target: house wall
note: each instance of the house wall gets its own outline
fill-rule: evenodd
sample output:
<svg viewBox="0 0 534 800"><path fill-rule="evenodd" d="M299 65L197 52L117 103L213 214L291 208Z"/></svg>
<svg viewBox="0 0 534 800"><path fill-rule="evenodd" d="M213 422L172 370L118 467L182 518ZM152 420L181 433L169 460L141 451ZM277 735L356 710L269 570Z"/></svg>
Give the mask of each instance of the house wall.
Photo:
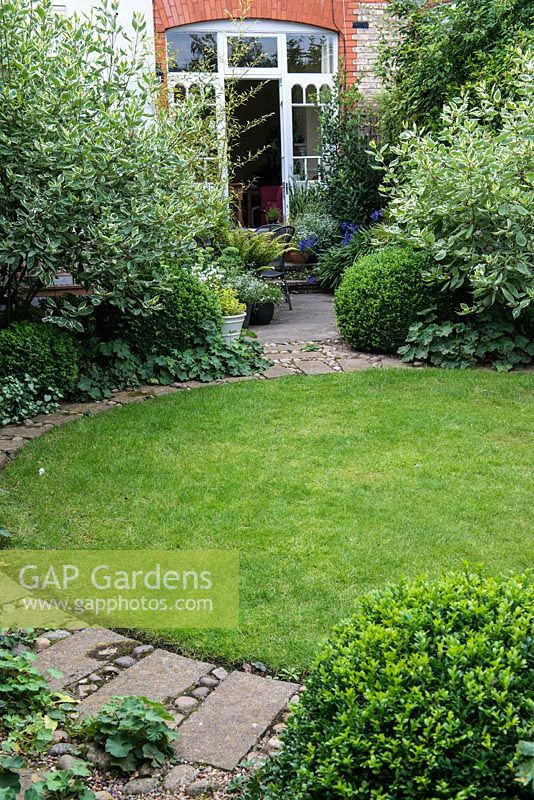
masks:
<svg viewBox="0 0 534 800"><path fill-rule="evenodd" d="M147 25L147 32L149 39L154 39L154 19L153 4L152 0L120 0L118 15L119 22L127 34L133 34L131 23L133 14L140 13L145 17ZM55 9L60 12L70 14L76 12L81 14L90 12L93 7L98 4L98 0L58 0L54 4ZM151 53L149 66L155 69L155 58Z"/></svg>
<svg viewBox="0 0 534 800"><path fill-rule="evenodd" d="M339 52L344 62L349 83L361 79L362 90L369 94L376 93L380 87L378 80L373 76L372 68L376 55L376 46L387 0L250 0L246 7L246 17L253 19L267 19L300 23L325 28L336 32L339 37ZM154 0L154 22L158 59L163 65L165 60L165 31L178 26L218 19L239 18L243 13L243 5L237 0Z"/></svg>

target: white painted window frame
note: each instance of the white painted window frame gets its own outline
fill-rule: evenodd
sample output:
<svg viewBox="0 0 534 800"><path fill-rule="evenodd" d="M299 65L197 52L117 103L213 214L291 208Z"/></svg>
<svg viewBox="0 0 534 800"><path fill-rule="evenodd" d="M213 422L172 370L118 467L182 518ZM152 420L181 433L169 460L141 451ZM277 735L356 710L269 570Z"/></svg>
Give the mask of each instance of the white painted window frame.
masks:
<svg viewBox="0 0 534 800"><path fill-rule="evenodd" d="M168 72L169 97L172 103L174 87L179 84L187 89L197 82L214 83L220 130L224 131L224 88L226 79L277 80L279 85L281 140L281 156L284 214L289 213L289 185L294 179L294 159L305 160L306 170L309 159L320 159L320 155L293 156L292 91L295 85L302 86L304 99L308 87L315 86L318 98L323 87L333 88L335 72L338 62L338 35L329 29L294 23L265 20L217 20L186 25L171 29L183 33L214 33L217 38L217 71L212 73ZM287 66L287 36L298 35L325 35L330 37L332 46L332 72L310 73L289 73ZM228 39L237 36L277 37L278 46L278 67L264 68L251 67L233 68L228 65ZM313 105L305 102L297 106Z"/></svg>

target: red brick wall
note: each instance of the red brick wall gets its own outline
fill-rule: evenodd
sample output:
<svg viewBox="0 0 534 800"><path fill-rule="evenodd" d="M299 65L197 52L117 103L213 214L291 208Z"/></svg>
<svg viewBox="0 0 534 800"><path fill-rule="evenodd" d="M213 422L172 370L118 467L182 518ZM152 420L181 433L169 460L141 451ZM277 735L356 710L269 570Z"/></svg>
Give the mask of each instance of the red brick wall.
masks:
<svg viewBox="0 0 534 800"><path fill-rule="evenodd" d="M367 0L251 0L245 16L252 19L270 19L280 21L287 21L322 27L338 33L340 56L344 59L347 75L350 82L355 81L358 70L357 55L358 30L352 24L361 18L360 10L368 4L372 6L385 5L387 1ZM157 48L160 54L165 48L164 33L167 29L188 24L232 17L238 18L242 13L242 6L238 0L154 0L154 17Z"/></svg>

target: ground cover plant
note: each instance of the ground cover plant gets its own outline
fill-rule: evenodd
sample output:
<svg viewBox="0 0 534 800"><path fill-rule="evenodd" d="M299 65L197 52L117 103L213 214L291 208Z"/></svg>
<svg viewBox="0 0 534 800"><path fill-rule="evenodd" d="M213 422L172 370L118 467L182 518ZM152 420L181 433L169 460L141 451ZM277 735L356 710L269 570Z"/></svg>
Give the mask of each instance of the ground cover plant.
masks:
<svg viewBox="0 0 534 800"><path fill-rule="evenodd" d="M181 350L167 350L165 355L139 355L125 339L114 339L106 342L90 339L81 348L83 367L74 393L79 400L95 400L111 396L113 390L130 388L145 384L169 385L177 381L197 380L207 382L228 377L253 375L266 369L270 363L264 358L261 343L252 335L246 335L229 343L223 342L219 327L214 325L213 321L206 321L192 340L191 347Z"/></svg>
<svg viewBox="0 0 534 800"><path fill-rule="evenodd" d="M74 708L69 696L50 691L47 680L37 669L35 663L35 655L29 651L17 652L17 636L2 635L0 646L0 735L4 742L3 749L7 751L40 752L51 742L55 728L66 720L68 711ZM51 670L50 675L57 675L55 671Z"/></svg>
<svg viewBox="0 0 534 800"><path fill-rule="evenodd" d="M284 747L276 759L268 763L247 800L310 800L314 798L364 800L490 800L532 797L530 790L518 782L518 743L533 733L532 673L534 661L531 633L534 622L534 577L533 573L497 580L470 573L450 574L437 581L411 581L363 596L350 619L336 627L313 667L302 701L284 733Z"/></svg>
<svg viewBox="0 0 534 800"><path fill-rule="evenodd" d="M528 373L418 371L407 369L255 382L198 390L88 418L56 430L26 447L0 477L0 512L3 524L13 535L9 547L62 548L66 536L74 548L238 548L241 553L241 625L238 630L165 634L183 651L229 661L260 660L277 669L306 669L329 628L352 611L354 600L360 594L402 576L462 567L463 562L484 563L490 573L529 568L534 554L531 533L533 395L534 377Z"/></svg>
<svg viewBox="0 0 534 800"><path fill-rule="evenodd" d="M83 720L78 730L81 736L91 742L102 746L106 753L110 754L112 767L126 773L132 773L144 763L148 763L155 768L163 766L167 757L172 753L171 744L177 737L176 733L169 728L168 722L173 719L161 703L154 702L142 697L117 697L101 709L97 715Z"/></svg>

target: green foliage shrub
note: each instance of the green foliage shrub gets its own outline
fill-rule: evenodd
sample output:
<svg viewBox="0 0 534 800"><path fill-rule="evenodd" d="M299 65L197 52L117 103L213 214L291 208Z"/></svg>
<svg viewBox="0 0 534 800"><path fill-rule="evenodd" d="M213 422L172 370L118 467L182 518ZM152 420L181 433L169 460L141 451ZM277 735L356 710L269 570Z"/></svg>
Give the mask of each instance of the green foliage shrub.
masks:
<svg viewBox="0 0 534 800"><path fill-rule="evenodd" d="M72 335L52 324L24 321L0 330L0 382L9 375L23 380L26 374L30 375L38 389L46 389L52 385L63 394L68 394L75 383L78 371L78 358L76 342Z"/></svg>
<svg viewBox="0 0 534 800"><path fill-rule="evenodd" d="M80 727L80 733L91 742L102 746L110 754L113 766L127 773L132 773L143 763L147 762L157 769L164 764L166 757L172 753L171 745L178 735L168 727L168 722L172 717L161 704L141 697L119 697L104 706L96 716L83 720Z"/></svg>
<svg viewBox="0 0 534 800"><path fill-rule="evenodd" d="M410 327L405 345L398 350L404 361L424 360L435 366L446 368L466 368L481 364L491 364L499 371L507 371L531 363L534 356L534 341L521 334L516 325L511 321L476 316L453 321L437 322L433 313L424 320L416 323Z"/></svg>
<svg viewBox="0 0 534 800"><path fill-rule="evenodd" d="M218 325L221 321L221 311L216 294L185 269L179 269L175 275L171 290L161 296L161 307L146 316L119 313L108 305L99 314L98 332L103 339L122 339L128 342L133 352L143 357L148 357L152 355L166 356L176 351L184 350L190 347L199 335L205 322L212 321Z"/></svg>
<svg viewBox="0 0 534 800"><path fill-rule="evenodd" d="M325 184L323 208L340 224L346 222L361 224L367 222L370 214L381 206L378 188L380 181L380 171L375 168L375 160L369 152L369 145L374 136L375 119L377 112L372 102L364 98L356 86L343 87L338 83L329 97L325 99L320 118L321 126L322 158L321 162L322 178Z"/></svg>
<svg viewBox="0 0 534 800"><path fill-rule="evenodd" d="M374 248L372 242L373 232L371 228L356 232L347 244L335 245L319 255L318 263L316 272L319 284L328 289L336 289L340 283L345 272L359 258L372 252Z"/></svg>
<svg viewBox="0 0 534 800"><path fill-rule="evenodd" d="M517 744L532 733L534 702L532 691L534 603L534 582L532 573L499 579L488 578L475 574L451 574L439 580L412 580L366 595L358 601L353 617L338 626L315 662L300 703L287 725L281 753L266 765L250 788L247 800L431 800L500 800L530 796L515 778Z"/></svg>
<svg viewBox="0 0 534 800"><path fill-rule="evenodd" d="M534 272L531 265L534 248L534 184L532 178L534 151L534 118L532 100L534 89L534 54L533 50L516 56L517 71L514 99L505 100L499 86L489 88L481 86L444 107L439 132L425 134L415 129L403 131L398 144L387 151L394 159L386 166L382 190L389 200L383 231L392 242L428 250L433 257L428 269L428 278L451 291L464 287L469 294L467 310L483 314L490 308L500 315L505 309L520 319L534 296ZM381 150L379 159L390 158Z"/></svg>
<svg viewBox="0 0 534 800"><path fill-rule="evenodd" d="M426 253L401 247L391 247L363 257L347 270L335 294L335 310L341 334L355 349L374 352L396 352L405 340L411 325L417 321L419 312L437 305L443 313L450 305L450 299L435 288L424 283L422 276L423 270L428 267L428 257Z"/></svg>
<svg viewBox="0 0 534 800"><path fill-rule="evenodd" d="M198 93L163 110L160 103L161 84L145 57L154 44L148 40L144 15L133 13L131 35L121 28L117 0L106 0L93 4L90 15L56 14L51 0L14 0L0 3L0 25L3 35L0 51L0 209L0 303L10 321L21 318L31 297L43 287L50 287L58 270L67 270L88 293L83 298L66 295L47 298L46 313L58 323L82 329L81 319L102 299L126 313L146 313L168 285L174 261L190 251L196 240L209 235L227 215L227 204L221 193L217 125L207 93Z"/></svg>
<svg viewBox="0 0 534 800"><path fill-rule="evenodd" d="M29 375L25 375L20 379L9 375L0 382L0 426L15 424L38 414L54 413L58 408L58 402L63 396L53 387L39 389L33 379Z"/></svg>
<svg viewBox="0 0 534 800"><path fill-rule="evenodd" d="M443 105L458 94L462 88L483 80L498 85L506 96L514 93L513 79L516 72L513 57L514 48L533 42L534 24L534 0L458 0L454 3L422 3L418 0L389 0L387 12L392 19L396 35L388 38L383 45L380 60L380 69L388 89L382 102L382 130L388 136L396 139L406 122L437 129L441 126L440 116Z"/></svg>

